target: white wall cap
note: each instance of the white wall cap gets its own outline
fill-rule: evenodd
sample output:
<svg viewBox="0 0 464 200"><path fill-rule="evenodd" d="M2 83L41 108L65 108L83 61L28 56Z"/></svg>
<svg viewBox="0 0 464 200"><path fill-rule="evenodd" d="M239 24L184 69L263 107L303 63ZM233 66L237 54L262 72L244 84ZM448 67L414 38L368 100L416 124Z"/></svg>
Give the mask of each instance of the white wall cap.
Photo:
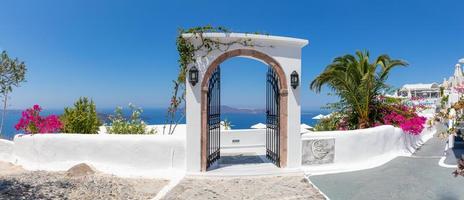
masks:
<svg viewBox="0 0 464 200"><path fill-rule="evenodd" d="M206 38L214 38L219 40L224 39L249 39L259 41L284 45L293 46L301 48L307 45L309 42L308 40L304 39L295 38L279 36L265 35L260 34L240 33L236 33L230 32L232 33L203 33L203 37ZM186 33L181 35L184 38L190 38L194 35L191 33Z"/></svg>

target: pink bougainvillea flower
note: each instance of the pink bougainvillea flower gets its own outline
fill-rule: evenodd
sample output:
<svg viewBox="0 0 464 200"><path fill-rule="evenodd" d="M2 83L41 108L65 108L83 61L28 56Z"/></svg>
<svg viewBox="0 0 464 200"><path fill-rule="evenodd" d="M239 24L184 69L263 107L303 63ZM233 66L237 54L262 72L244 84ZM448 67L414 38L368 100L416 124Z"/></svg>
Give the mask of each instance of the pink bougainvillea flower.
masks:
<svg viewBox="0 0 464 200"><path fill-rule="evenodd" d="M23 132L27 134L42 133L56 133L60 131L63 127L62 123L56 115L52 115L45 117L39 116L42 109L39 105L34 105L33 107L26 110L22 112L22 116L18 122L15 126L16 130L20 130L25 131Z"/></svg>
<svg viewBox="0 0 464 200"><path fill-rule="evenodd" d="M421 108L416 106L396 105L392 105L391 107L387 107L381 110L380 112L383 117L383 124L388 125L392 125L400 128L406 133L414 135L419 135L423 131L427 118L419 116L416 112L417 108Z"/></svg>
<svg viewBox="0 0 464 200"><path fill-rule="evenodd" d="M40 106L36 104L36 105L33 106L33 110L41 112L39 111L41 111L41 107Z"/></svg>

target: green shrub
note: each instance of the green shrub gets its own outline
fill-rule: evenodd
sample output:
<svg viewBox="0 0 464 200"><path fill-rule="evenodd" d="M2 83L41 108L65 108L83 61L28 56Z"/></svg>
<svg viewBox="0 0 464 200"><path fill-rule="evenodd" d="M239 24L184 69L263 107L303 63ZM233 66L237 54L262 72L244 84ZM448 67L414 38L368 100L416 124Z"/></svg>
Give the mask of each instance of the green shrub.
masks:
<svg viewBox="0 0 464 200"><path fill-rule="evenodd" d="M325 131L346 130L351 130L356 129L356 125L355 120L349 118L349 115L345 113L339 112L332 112L331 114L319 120L315 126L314 127L314 131Z"/></svg>
<svg viewBox="0 0 464 200"><path fill-rule="evenodd" d="M152 129L148 130L146 124L141 120L140 116L143 111L135 106L131 104L129 104L129 108L131 109L132 113L130 119L126 119L123 114L122 109L121 107L117 107L114 113L114 116L110 116L109 118L110 122L110 125L106 127L108 133L111 134L156 134L156 130Z"/></svg>
<svg viewBox="0 0 464 200"><path fill-rule="evenodd" d="M96 106L94 102L86 97L81 97L74 103L74 107L68 108L68 107L64 109L64 114L60 117L63 124L64 124L63 131L65 133L74 133L93 134L97 134L100 126L102 124L99 119L96 110Z"/></svg>
<svg viewBox="0 0 464 200"><path fill-rule="evenodd" d="M315 125L314 130L317 131L332 131L337 130L338 123L340 119L333 116L329 116L331 117L326 117L319 120L317 124Z"/></svg>

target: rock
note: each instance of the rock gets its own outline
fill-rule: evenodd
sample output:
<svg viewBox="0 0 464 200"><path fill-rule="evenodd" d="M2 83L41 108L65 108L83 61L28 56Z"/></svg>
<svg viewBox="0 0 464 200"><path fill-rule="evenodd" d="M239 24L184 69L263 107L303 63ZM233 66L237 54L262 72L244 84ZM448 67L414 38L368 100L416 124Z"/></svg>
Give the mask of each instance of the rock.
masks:
<svg viewBox="0 0 464 200"><path fill-rule="evenodd" d="M90 175L95 174L95 170L91 167L88 165L84 163L83 163L76 165L69 169L66 174L69 177L78 177Z"/></svg>
<svg viewBox="0 0 464 200"><path fill-rule="evenodd" d="M21 173L25 171L21 166L15 165L11 163L7 162L4 162L0 161L0 176L5 175L16 174Z"/></svg>

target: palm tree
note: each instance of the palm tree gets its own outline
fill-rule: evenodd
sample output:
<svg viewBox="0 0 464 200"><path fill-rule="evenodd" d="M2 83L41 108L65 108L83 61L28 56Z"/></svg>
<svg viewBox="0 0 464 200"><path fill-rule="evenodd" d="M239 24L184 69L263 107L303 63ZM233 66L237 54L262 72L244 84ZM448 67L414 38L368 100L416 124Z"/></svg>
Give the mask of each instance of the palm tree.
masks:
<svg viewBox="0 0 464 200"><path fill-rule="evenodd" d="M225 120L221 122L221 124L224 128L226 130L231 130L231 127L235 125L233 125L231 124L231 120L230 122L227 118L225 119L223 119Z"/></svg>
<svg viewBox="0 0 464 200"><path fill-rule="evenodd" d="M380 55L372 64L369 59L369 52L365 52L357 51L355 55L348 54L334 59L332 63L327 66L326 69L311 82L310 87L313 91L320 92L323 86L326 85L332 89L340 97L342 102L345 103L357 119L358 128L366 128L370 126L369 121L370 111L380 93L389 87L385 83L391 70L395 67L400 66L408 66L407 62L400 60L391 59L388 55Z"/></svg>

